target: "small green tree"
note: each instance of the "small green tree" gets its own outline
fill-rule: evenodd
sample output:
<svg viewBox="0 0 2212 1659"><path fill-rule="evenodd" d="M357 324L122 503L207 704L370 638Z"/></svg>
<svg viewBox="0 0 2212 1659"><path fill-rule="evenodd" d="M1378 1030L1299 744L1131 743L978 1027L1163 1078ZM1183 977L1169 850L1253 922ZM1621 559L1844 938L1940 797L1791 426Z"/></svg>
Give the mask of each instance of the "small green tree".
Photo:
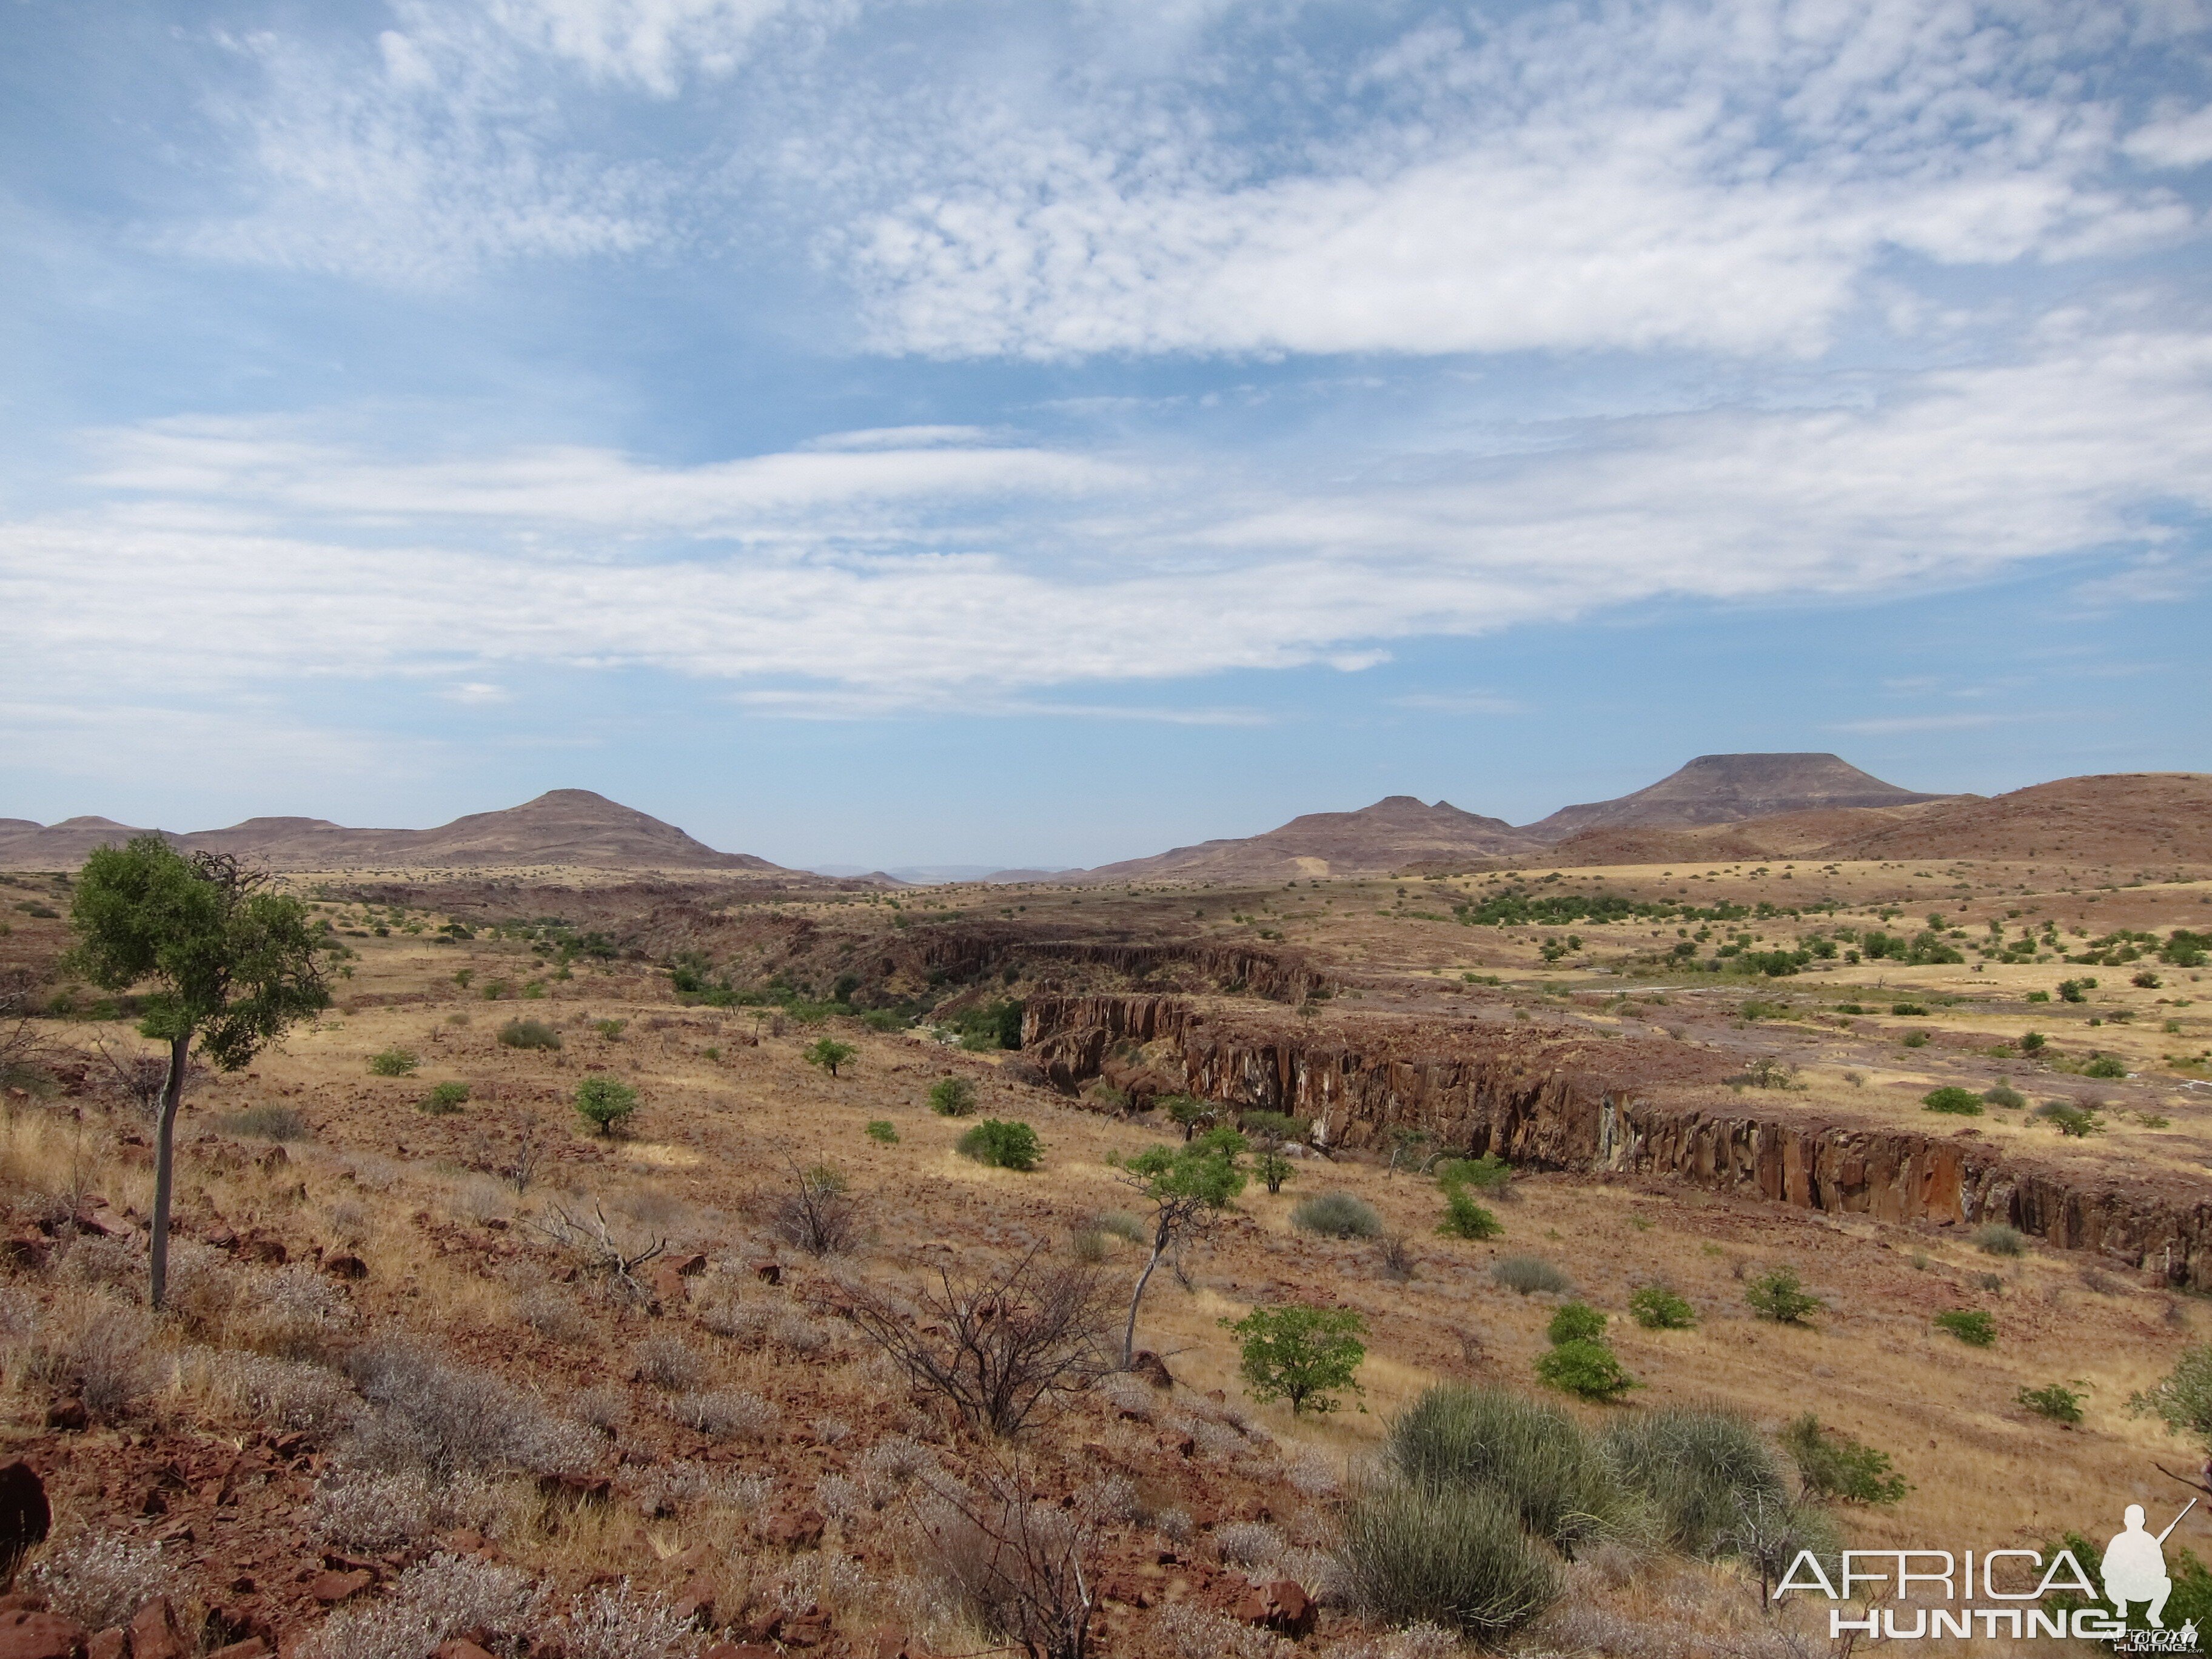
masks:
<svg viewBox="0 0 2212 1659"><path fill-rule="evenodd" d="M1199 1129L1211 1127L1218 1117L1218 1109L1214 1104L1188 1095L1177 1095L1166 1097L1161 1103L1166 1116L1182 1130L1184 1140L1189 1142Z"/></svg>
<svg viewBox="0 0 2212 1659"><path fill-rule="evenodd" d="M1839 1430L1824 1428L1814 1414L1808 1413L1791 1421L1782 1431L1781 1443L1797 1465L1807 1490L1816 1497L1884 1505L1899 1502L1909 1488L1905 1478L1893 1471L1892 1457Z"/></svg>
<svg viewBox="0 0 2212 1659"><path fill-rule="evenodd" d="M1821 1298L1803 1290L1800 1275L1793 1268L1780 1266L1753 1279L1746 1291L1746 1301L1759 1317L1785 1324L1802 1324L1807 1316L1824 1306Z"/></svg>
<svg viewBox="0 0 2212 1659"><path fill-rule="evenodd" d="M1260 1177L1269 1194L1279 1194L1284 1185L1296 1175L1295 1165L1284 1154L1284 1147L1303 1139L1307 1126L1288 1115L1271 1112L1251 1112L1244 1114L1240 1126L1254 1150L1253 1172Z"/></svg>
<svg viewBox="0 0 2212 1659"><path fill-rule="evenodd" d="M1592 1401L1609 1401L1642 1384L1628 1373L1608 1346L1595 1339L1580 1338L1558 1343L1535 1361L1536 1375L1544 1384Z"/></svg>
<svg viewBox="0 0 2212 1659"><path fill-rule="evenodd" d="M889 1120L873 1120L865 1125L865 1132L870 1139L884 1145L897 1145L900 1138L895 1125Z"/></svg>
<svg viewBox="0 0 2212 1659"><path fill-rule="evenodd" d="M1434 1172L1440 1184L1447 1188L1460 1185L1471 1186L1481 1193L1502 1194L1512 1181L1512 1168L1506 1161L1492 1153L1487 1153L1477 1159L1448 1159L1437 1165Z"/></svg>
<svg viewBox="0 0 2212 1659"><path fill-rule="evenodd" d="M1923 1097L1923 1109L1942 1114L1972 1116L1983 1115L1983 1098L1966 1088L1947 1085L1932 1091Z"/></svg>
<svg viewBox="0 0 2212 1659"><path fill-rule="evenodd" d="M467 1084L453 1079L434 1084L420 1103L420 1109L429 1115L441 1115L459 1113L470 1098L470 1089Z"/></svg>
<svg viewBox="0 0 2212 1659"><path fill-rule="evenodd" d="M1121 1179L1152 1205L1148 1259L1139 1274L1129 1304L1121 1363L1125 1370L1133 1363L1135 1327L1143 1295L1158 1263L1184 1240L1203 1231L1219 1212L1228 1207L1243 1190L1248 1178L1236 1161L1246 1146L1242 1137L1224 1128L1180 1148L1155 1145L1127 1163Z"/></svg>
<svg viewBox="0 0 2212 1659"><path fill-rule="evenodd" d="M1287 1398L1296 1415L1309 1408L1323 1413L1337 1408L1336 1391L1346 1389L1360 1393L1354 1374L1365 1356L1364 1320L1355 1310L1294 1304L1278 1308L1256 1307L1242 1320L1220 1323L1243 1338L1241 1371L1254 1398L1262 1402Z"/></svg>
<svg viewBox="0 0 2212 1659"><path fill-rule="evenodd" d="M574 1104L580 1115L595 1126L600 1134L608 1136L635 1110L637 1103L636 1090L609 1074L595 1073L581 1080L574 1092Z"/></svg>
<svg viewBox="0 0 2212 1659"><path fill-rule="evenodd" d="M1629 1296L1630 1312L1640 1327L1653 1329L1689 1329L1697 1323L1695 1311L1689 1302L1665 1285L1653 1284L1639 1287Z"/></svg>
<svg viewBox="0 0 2212 1659"><path fill-rule="evenodd" d="M374 1075L390 1078L403 1077L410 1074L419 1067L419 1057L410 1050L395 1046L380 1051L369 1058L368 1067Z"/></svg>
<svg viewBox="0 0 2212 1659"><path fill-rule="evenodd" d="M985 1165L1024 1172L1034 1170L1042 1157L1042 1145L1032 1127L1024 1122L985 1119L965 1132L958 1139L956 1148L961 1154Z"/></svg>
<svg viewBox="0 0 2212 1659"><path fill-rule="evenodd" d="M1494 1213L1476 1200L1462 1188L1455 1185L1445 1188L1445 1213L1437 1230L1441 1235L1470 1240L1486 1240L1500 1235L1504 1229Z"/></svg>
<svg viewBox="0 0 2212 1659"><path fill-rule="evenodd" d="M94 850L79 874L70 916L77 940L64 967L103 989L119 992L149 985L139 1031L168 1045L167 1067L156 1121L155 1176L149 1299L157 1310L164 1302L173 1181L173 1132L193 1046L221 1072L237 1072L297 1021L327 1007L330 999L314 958L320 942L300 900L270 891L264 877L247 871L231 855L204 853L185 858L155 835Z"/></svg>
<svg viewBox="0 0 2212 1659"><path fill-rule="evenodd" d="M2083 1419L2081 1403L2085 1395L2081 1391L2057 1382L2036 1389L2022 1388L2015 1394L2015 1401L2027 1409L2069 1428L2078 1425Z"/></svg>
<svg viewBox="0 0 2212 1659"><path fill-rule="evenodd" d="M958 1117L966 1115L975 1109L976 1096L973 1084L964 1078L949 1076L940 1079L930 1090L927 1098L931 1110L940 1116Z"/></svg>
<svg viewBox="0 0 2212 1659"><path fill-rule="evenodd" d="M805 1051L804 1057L809 1064L823 1069L833 1079L839 1075L839 1066L853 1059L857 1051L853 1046L826 1036L819 1039Z"/></svg>

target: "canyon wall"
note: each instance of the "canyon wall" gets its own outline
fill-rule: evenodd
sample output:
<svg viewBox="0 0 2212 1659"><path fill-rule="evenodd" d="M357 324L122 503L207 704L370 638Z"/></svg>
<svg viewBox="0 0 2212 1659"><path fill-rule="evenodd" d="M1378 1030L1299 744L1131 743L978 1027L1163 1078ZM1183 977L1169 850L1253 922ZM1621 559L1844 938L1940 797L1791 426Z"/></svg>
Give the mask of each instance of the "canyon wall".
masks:
<svg viewBox="0 0 2212 1659"><path fill-rule="evenodd" d="M1033 999L1024 1009L1024 1051L1059 1088L1073 1091L1121 1066L1165 1075L1173 1089L1231 1105L1285 1112L1314 1122L1313 1139L1327 1148L1387 1145L1394 1129L1424 1130L1455 1152L1496 1154L1520 1166L1662 1176L1806 1208L1901 1223L2008 1223L2061 1248L2087 1250L2172 1284L2212 1291L2212 1201L2188 1191L2010 1158L1970 1138L1834 1122L1810 1114L1738 1112L1654 1099L1648 1071L1659 1065L1693 1084L1680 1048L1633 1042L1590 1042L1565 1030L1481 1027L1425 1030L1401 1021L1310 1030L1278 1019L1208 1011L1173 996L1090 996Z"/></svg>

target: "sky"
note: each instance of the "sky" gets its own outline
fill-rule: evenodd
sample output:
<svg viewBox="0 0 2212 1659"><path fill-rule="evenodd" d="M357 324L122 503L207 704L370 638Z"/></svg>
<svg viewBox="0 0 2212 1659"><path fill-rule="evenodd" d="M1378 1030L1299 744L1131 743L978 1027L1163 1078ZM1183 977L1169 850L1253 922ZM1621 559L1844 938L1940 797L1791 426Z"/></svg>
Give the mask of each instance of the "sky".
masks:
<svg viewBox="0 0 2212 1659"><path fill-rule="evenodd" d="M1406 793L1519 822L1640 787L1706 751L1828 750L1908 788L1991 793L2082 772L2211 769L2205 577L2212 482L2212 5L1940 0L1605 0L1554 5L1121 0L994 5L918 0L6 1L0 40L0 816L208 828L265 813L421 827L565 787L594 788L712 842L792 865L1093 865Z"/></svg>

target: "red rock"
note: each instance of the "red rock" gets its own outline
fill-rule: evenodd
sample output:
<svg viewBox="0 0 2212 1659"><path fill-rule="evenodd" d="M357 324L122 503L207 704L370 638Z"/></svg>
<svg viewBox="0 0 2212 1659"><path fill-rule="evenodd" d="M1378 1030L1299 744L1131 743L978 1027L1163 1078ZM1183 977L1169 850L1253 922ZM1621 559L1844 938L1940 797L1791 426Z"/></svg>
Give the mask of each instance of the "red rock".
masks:
<svg viewBox="0 0 2212 1659"><path fill-rule="evenodd" d="M289 1258L287 1249L281 1240L265 1237L254 1239L242 1247L241 1254L249 1261L261 1265L284 1266Z"/></svg>
<svg viewBox="0 0 2212 1659"><path fill-rule="evenodd" d="M25 1552L47 1537L51 1525L51 1509L40 1476L21 1459L0 1466L0 1568L13 1565Z"/></svg>
<svg viewBox="0 0 2212 1659"><path fill-rule="evenodd" d="M126 1659L128 1638L127 1632L119 1627L113 1627L96 1633L90 1638L87 1648L87 1659Z"/></svg>
<svg viewBox="0 0 2212 1659"><path fill-rule="evenodd" d="M82 1626L49 1612L18 1611L0 1614L0 1659L76 1659L83 1650L88 1636Z"/></svg>
<svg viewBox="0 0 2212 1659"><path fill-rule="evenodd" d="M1173 1387L1173 1378L1161 1357L1154 1351L1142 1350L1135 1353L1128 1368L1130 1371L1156 1389L1167 1389Z"/></svg>
<svg viewBox="0 0 2212 1659"><path fill-rule="evenodd" d="M256 1636L211 1650L205 1659L264 1659L270 1650L267 1643Z"/></svg>
<svg viewBox="0 0 2212 1659"><path fill-rule="evenodd" d="M780 1284L781 1277L781 1268L780 1263L771 1261L762 1261L751 1263L751 1270L761 1281L773 1285Z"/></svg>
<svg viewBox="0 0 2212 1659"><path fill-rule="evenodd" d="M831 1615L817 1606L809 1607L804 1613L784 1619L778 1639L787 1647L805 1649L819 1646L829 1639L831 1631Z"/></svg>
<svg viewBox="0 0 2212 1659"><path fill-rule="evenodd" d="M494 1656L475 1643L464 1638L457 1638L444 1643L434 1651L433 1659L494 1659Z"/></svg>
<svg viewBox="0 0 2212 1659"><path fill-rule="evenodd" d="M318 1574L309 1585L309 1594L315 1600L326 1605L337 1605L368 1587L372 1581L372 1575L366 1568L351 1571L325 1571Z"/></svg>
<svg viewBox="0 0 2212 1659"><path fill-rule="evenodd" d="M33 1231L26 1231L12 1236L0 1245L0 1257L3 1257L9 1265L28 1271L43 1272L49 1264L52 1246L46 1238Z"/></svg>
<svg viewBox="0 0 2212 1659"><path fill-rule="evenodd" d="M708 1258L703 1254L695 1253L670 1263L678 1275L686 1278L696 1277L704 1273L708 1265Z"/></svg>
<svg viewBox="0 0 2212 1659"><path fill-rule="evenodd" d="M567 1474L540 1476L538 1486L541 1494L550 1499L561 1499L574 1506L605 1504L611 1498L611 1480L607 1475Z"/></svg>
<svg viewBox="0 0 2212 1659"><path fill-rule="evenodd" d="M795 1548L812 1547L819 1541L826 1524L825 1518L817 1510L810 1507L793 1515L780 1515L770 1520L763 1528L763 1535L769 1541Z"/></svg>
<svg viewBox="0 0 2212 1659"><path fill-rule="evenodd" d="M193 1646L186 1641L173 1607L167 1595L157 1595L143 1607L130 1625L130 1652L132 1659L186 1659Z"/></svg>
<svg viewBox="0 0 2212 1659"><path fill-rule="evenodd" d="M330 1276L346 1280L362 1280L368 1277L368 1269L366 1264L357 1255L345 1254L331 1257L325 1261L322 1270Z"/></svg>
<svg viewBox="0 0 2212 1659"><path fill-rule="evenodd" d="M46 1427L58 1431L82 1432L89 1425L88 1413L83 1401L76 1399L67 1399L58 1401L48 1408L46 1417Z"/></svg>
<svg viewBox="0 0 2212 1659"><path fill-rule="evenodd" d="M1232 1614L1243 1622L1268 1628L1297 1639L1311 1632L1318 1611L1302 1587L1287 1579L1253 1587L1237 1601Z"/></svg>

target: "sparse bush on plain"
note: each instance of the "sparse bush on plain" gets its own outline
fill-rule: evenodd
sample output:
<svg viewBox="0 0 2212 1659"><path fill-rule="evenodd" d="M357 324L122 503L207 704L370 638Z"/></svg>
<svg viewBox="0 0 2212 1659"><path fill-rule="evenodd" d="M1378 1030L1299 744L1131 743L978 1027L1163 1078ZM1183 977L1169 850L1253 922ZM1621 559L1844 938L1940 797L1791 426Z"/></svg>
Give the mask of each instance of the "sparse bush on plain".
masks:
<svg viewBox="0 0 2212 1659"><path fill-rule="evenodd" d="M2033 1413L2069 1428L2077 1426L2085 1418L2081 1406L2085 1395L2081 1391L2057 1382L2039 1388L2021 1388L2014 1396L2016 1403Z"/></svg>
<svg viewBox="0 0 2212 1659"><path fill-rule="evenodd" d="M1946 1085L1930 1091L1923 1097L1923 1109L1941 1114L1971 1116L1982 1115L1984 1107L1982 1098L1972 1091L1954 1085Z"/></svg>
<svg viewBox="0 0 2212 1659"><path fill-rule="evenodd" d="M518 1018L503 1024L497 1035L497 1041L504 1046L527 1050L555 1050L562 1047L562 1040L558 1031L543 1020Z"/></svg>
<svg viewBox="0 0 2212 1659"><path fill-rule="evenodd" d="M1784 1324L1802 1324L1808 1316L1826 1305L1820 1297L1804 1290L1801 1277L1793 1267L1778 1267L1752 1279L1746 1292L1746 1302L1759 1317Z"/></svg>
<svg viewBox="0 0 2212 1659"><path fill-rule="evenodd" d="M2103 1121L2096 1111L2070 1101L2051 1100L2037 1108L2033 1115L2037 1119L2049 1123L2063 1135L2072 1138L2084 1138L2102 1129Z"/></svg>
<svg viewBox="0 0 2212 1659"><path fill-rule="evenodd" d="M772 1403L749 1391L731 1389L689 1391L670 1400L666 1408L671 1418L686 1428L716 1441L742 1438L762 1441L774 1432L780 1423L780 1413Z"/></svg>
<svg viewBox="0 0 2212 1659"><path fill-rule="evenodd" d="M976 1102L976 1092L973 1083L965 1078L949 1076L939 1079L929 1091L928 1103L933 1112L940 1116L959 1117L967 1115L974 1110Z"/></svg>
<svg viewBox="0 0 2212 1659"><path fill-rule="evenodd" d="M1572 1280L1559 1268L1540 1258L1530 1256L1512 1256L1502 1258L1492 1265L1492 1276L1498 1285L1524 1296L1534 1293L1562 1294L1572 1291Z"/></svg>
<svg viewBox="0 0 2212 1659"><path fill-rule="evenodd" d="M1480 1242L1498 1236L1505 1230L1494 1213L1480 1203L1461 1186L1450 1186L1444 1188L1445 1211L1437 1230L1440 1235Z"/></svg>
<svg viewBox="0 0 2212 1659"><path fill-rule="evenodd" d="M1042 1145L1033 1128L1024 1121L985 1119L961 1134L955 1146L960 1154L984 1165L1024 1172L1035 1170L1042 1157Z"/></svg>
<svg viewBox="0 0 2212 1659"><path fill-rule="evenodd" d="M503 1651L528 1637L539 1620L545 1590L528 1573L474 1556L441 1553L407 1569L380 1600L339 1607L308 1639L302 1650L303 1659L419 1659L447 1641L475 1632Z"/></svg>
<svg viewBox="0 0 2212 1659"><path fill-rule="evenodd" d="M1629 1296L1629 1310L1639 1326L1650 1329L1692 1329L1698 1322L1692 1304L1666 1285L1655 1283L1639 1287Z"/></svg>
<svg viewBox="0 0 2212 1659"><path fill-rule="evenodd" d="M2006 1257L2017 1257L2022 1255L2027 1247L2027 1235L2008 1224L1991 1221L1978 1226L1972 1236L1974 1246L1984 1254Z"/></svg>
<svg viewBox="0 0 2212 1659"><path fill-rule="evenodd" d="M420 1109L431 1115L443 1115L459 1113L469 1100L471 1091L468 1085L460 1081L448 1080L435 1084L419 1103Z"/></svg>
<svg viewBox="0 0 2212 1659"><path fill-rule="evenodd" d="M1987 1348L1994 1344L1996 1333L1993 1316L1983 1310L1952 1310L1936 1315L1932 1322L1936 1327L1949 1333L1968 1346Z"/></svg>
<svg viewBox="0 0 2212 1659"><path fill-rule="evenodd" d="M374 1075L390 1078L404 1077L411 1073L420 1066L419 1056L412 1051L395 1045L372 1055L368 1062L368 1068Z"/></svg>
<svg viewBox="0 0 2212 1659"><path fill-rule="evenodd" d="M387 1340L349 1355L347 1372L373 1410L351 1437L350 1456L360 1468L374 1472L449 1475L456 1472L513 1470L540 1474L577 1472L597 1460L603 1445L597 1434L568 1419L549 1416L540 1403L488 1374L453 1367L405 1343Z"/></svg>
<svg viewBox="0 0 2212 1659"><path fill-rule="evenodd" d="M1300 1200L1291 1211L1290 1223L1297 1231L1338 1238L1375 1238L1385 1231L1382 1218L1373 1206L1349 1193L1334 1192L1318 1194Z"/></svg>
<svg viewBox="0 0 2212 1659"><path fill-rule="evenodd" d="M1488 1645L1508 1635L1549 1607L1559 1594L1561 1581L1557 1560L1523 1530L1515 1504L1502 1492L1472 1485L1392 1483L1364 1492L1355 1498L1343 1522L1340 1554L1353 1604L1366 1618L1394 1625L1430 1620Z"/></svg>
<svg viewBox="0 0 2212 1659"><path fill-rule="evenodd" d="M216 1126L226 1133L286 1144L312 1139L313 1129L303 1114L290 1107L263 1103L216 1117Z"/></svg>
<svg viewBox="0 0 2212 1659"><path fill-rule="evenodd" d="M1577 1340L1601 1340L1603 1336L1608 1319L1603 1313L1581 1302L1568 1302L1556 1310L1546 1328L1547 1340L1554 1345Z"/></svg>
<svg viewBox="0 0 2212 1659"><path fill-rule="evenodd" d="M888 1120L872 1120L865 1127L865 1132L869 1138L879 1144L888 1146L899 1144L900 1138L895 1124Z"/></svg>
<svg viewBox="0 0 2212 1659"><path fill-rule="evenodd" d="M1987 1104L2008 1109L2019 1109L2026 1105L2026 1098L2019 1091L2004 1084L2000 1083L1984 1091L1982 1098Z"/></svg>
<svg viewBox="0 0 2212 1659"><path fill-rule="evenodd" d="M1796 1464L1806 1490L1814 1497L1882 1505L1900 1502L1909 1487L1905 1477L1893 1469L1893 1457L1839 1430L1824 1427L1814 1414L1808 1413L1792 1420L1783 1431L1780 1443Z"/></svg>
<svg viewBox="0 0 2212 1659"><path fill-rule="evenodd" d="M841 1066L852 1060L858 1052L854 1046L826 1036L818 1039L803 1053L807 1063L822 1070L833 1079L839 1077Z"/></svg>
<svg viewBox="0 0 2212 1659"><path fill-rule="evenodd" d="M1607 1403L1642 1385L1630 1374L1607 1345L1595 1339L1576 1339L1557 1343L1535 1360L1535 1371L1541 1382L1587 1401Z"/></svg>

